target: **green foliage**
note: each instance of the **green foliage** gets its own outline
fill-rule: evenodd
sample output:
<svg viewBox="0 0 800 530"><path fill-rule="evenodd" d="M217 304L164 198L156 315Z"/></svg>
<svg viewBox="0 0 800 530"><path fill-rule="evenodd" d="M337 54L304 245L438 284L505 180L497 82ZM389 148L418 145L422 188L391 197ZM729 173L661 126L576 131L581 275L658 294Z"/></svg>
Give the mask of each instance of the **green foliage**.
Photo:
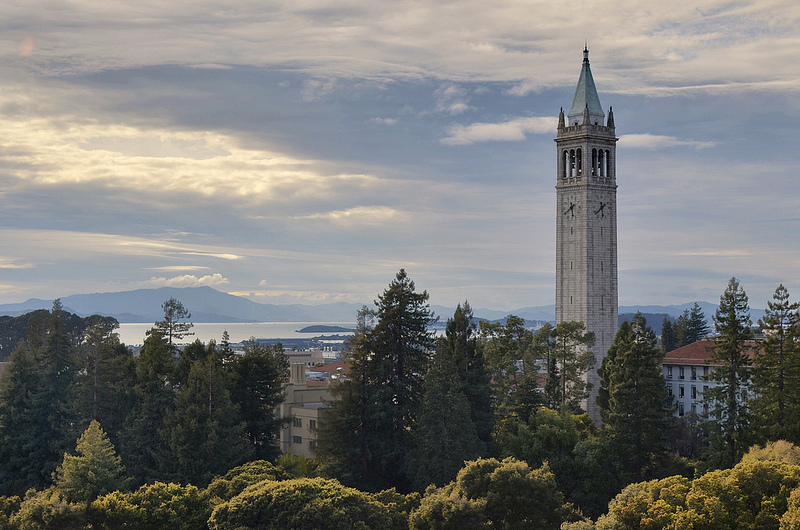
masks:
<svg viewBox="0 0 800 530"><path fill-rule="evenodd" d="M280 452L278 447L279 431L285 421L277 418L275 412L276 408L283 400L283 382L288 377L289 369L288 359L284 353L282 345L278 343L274 347L260 344L251 338L245 345L242 354L234 356L226 364L230 371L231 382L230 395L232 402L239 407L241 418L245 424L245 432L251 446L253 458L260 459L272 459L278 456Z"/></svg>
<svg viewBox="0 0 800 530"><path fill-rule="evenodd" d="M778 440L778 441L767 443L764 447L757 445L750 447L746 453L742 457L741 462L766 461L770 461L781 462L794 465L800 465L800 447L796 446L791 443L784 440Z"/></svg>
<svg viewBox="0 0 800 530"><path fill-rule="evenodd" d="M783 528L782 517L788 522L792 517L787 510L791 510L790 493L800 485L800 466L774 461L743 461L733 468L711 472L691 481L680 476L629 485L609 504L609 513L597 520L597 529L640 530L703 528L741 530L775 528Z"/></svg>
<svg viewBox="0 0 800 530"><path fill-rule="evenodd" d="M19 494L31 487L42 488L49 484L51 474L60 460L63 452L77 436L73 400L73 393L76 370L75 345L63 324L69 315L55 305L51 313L44 313L29 329L28 340L15 349L0 379L0 491Z"/></svg>
<svg viewBox="0 0 800 530"><path fill-rule="evenodd" d="M24 500L21 504L19 510L10 517L9 527L18 530L51 530L82 529L87 527L85 504L73 503L68 502L61 493L51 488L39 492L32 489L27 492Z"/></svg>
<svg viewBox="0 0 800 530"><path fill-rule="evenodd" d="M758 322L765 339L754 356L752 386L755 396L750 405L755 421L759 439L764 440L786 439L800 444L800 315L798 311L800 304L790 301L788 290L780 284L773 295L773 301L768 302L764 318Z"/></svg>
<svg viewBox="0 0 800 530"><path fill-rule="evenodd" d="M63 495L67 501L89 503L101 495L126 488L127 481L120 457L116 453L106 434L102 429L97 421L93 421L77 441L76 450L77 456L65 454L62 464L57 468L54 474L55 490Z"/></svg>
<svg viewBox="0 0 800 530"><path fill-rule="evenodd" d="M573 321L558 323L552 333L552 352L550 358L559 383L557 389L553 389L554 394L548 397L550 401L562 408L566 407L575 412L581 411L581 402L587 398L591 389L590 384L585 381L585 374L595 366L595 357L591 350L595 342L594 334L586 331L584 323ZM548 372L548 380L552 376Z"/></svg>
<svg viewBox="0 0 800 530"><path fill-rule="evenodd" d="M563 495L558 491L554 477L546 465L533 471L524 463L511 458L500 461L493 459L482 459L470 462L459 472L455 481L440 489L429 488L419 508L410 515L410 528L414 530L443 529L493 528L516 529L557 529L566 518L579 518L563 501Z"/></svg>
<svg viewBox="0 0 800 530"><path fill-rule="evenodd" d="M431 483L442 486L452 481L465 462L483 456L486 450L485 444L480 439L470 414L470 405L463 392L455 364L445 341L440 341L440 346L435 353L433 365L425 379L425 391L419 416L419 421L415 431L416 445L407 464L416 489L423 490Z"/></svg>
<svg viewBox="0 0 800 530"><path fill-rule="evenodd" d="M230 470L224 475L214 479L205 491L206 497L212 500L212 504L219 504L219 501L227 501L239 494L249 486L266 480L275 481L289 480L293 477L284 469L264 460L258 460L246 463Z"/></svg>
<svg viewBox="0 0 800 530"><path fill-rule="evenodd" d="M328 473L349 484L373 491L394 487L407 492L411 485L406 459L414 444L413 433L423 395L423 378L428 369L429 350L434 343L427 326L435 320L428 304L428 292L419 293L402 268L390 285L376 301L376 312L365 309L359 312L357 331L348 346L347 359L350 365L346 379L332 386L333 406L323 413L319 437L318 454ZM371 328L372 316L377 316L377 323Z"/></svg>
<svg viewBox="0 0 800 530"><path fill-rule="evenodd" d="M667 353L677 348L678 346L678 341L676 333L669 315L665 315L662 323L661 340L661 345L662 353Z"/></svg>
<svg viewBox="0 0 800 530"><path fill-rule="evenodd" d="M470 416L475 427L480 440L485 443L489 443L491 439L491 432L494 421L492 407L492 395L490 378L482 348L478 347L476 328L471 307L466 300L463 305L459 304L456 309L452 318L448 319L445 331L445 336L441 345L455 368L455 374L461 385L461 390L467 399ZM441 346L437 344L437 350Z"/></svg>
<svg viewBox="0 0 800 530"><path fill-rule="evenodd" d="M601 370L602 386L598 400L605 428L604 434L610 438L613 449L625 463L629 474L639 481L653 465L655 456L663 451L662 438L668 425L670 410L665 407L666 393L665 383L660 366L661 351L656 347L656 337L641 314L637 313L630 324L626 321L622 323L612 346L605 357Z"/></svg>
<svg viewBox="0 0 800 530"><path fill-rule="evenodd" d="M712 444L716 443L717 449L713 449L711 456L712 464L718 467L727 467L733 465L746 447L746 440L748 417L746 390L750 374L748 368L750 360L747 354L747 341L753 338L747 295L736 278L731 278L725 291L720 299L720 306L714 318L715 325L718 334L714 339L715 346L713 360L719 364L708 378L720 384L704 392L704 399L710 402L713 420L707 423L713 435Z"/></svg>
<svg viewBox="0 0 800 530"><path fill-rule="evenodd" d="M388 507L370 495L354 489L345 487L334 480L315 478L302 478L282 482L264 481L248 488L239 495L215 508L208 524L212 530L238 530L244 528L258 528L266 530L279 530L319 528L348 530L385 529L401 528L402 519L396 514L391 513Z"/></svg>
<svg viewBox="0 0 800 530"><path fill-rule="evenodd" d="M288 473L294 478L311 477L317 476L317 472L319 467L319 460L301 455L295 455L290 449L283 453L276 461L277 465Z"/></svg>
<svg viewBox="0 0 800 530"><path fill-rule="evenodd" d="M181 302L172 297L161 305L164 312L164 319L155 323L153 328L149 333L156 331L165 338L171 350L175 342L194 334L190 330L194 325L190 322L184 322L184 320L191 318L191 315Z"/></svg>
<svg viewBox="0 0 800 530"><path fill-rule="evenodd" d="M136 530L159 530L168 528L178 530L197 530L205 528L211 510L209 504L203 497L197 487L191 485L183 486L178 484L157 482L150 485L144 485L130 496L130 503L138 508L143 518Z"/></svg>
<svg viewBox="0 0 800 530"><path fill-rule="evenodd" d="M166 442L170 457L162 467L174 480L205 486L214 476L224 472L232 466L243 463L253 451L246 434L246 424L240 420L239 410L231 401L225 374L213 341L206 350L205 355L194 362L186 379L177 390L175 406L167 410L161 435Z"/></svg>

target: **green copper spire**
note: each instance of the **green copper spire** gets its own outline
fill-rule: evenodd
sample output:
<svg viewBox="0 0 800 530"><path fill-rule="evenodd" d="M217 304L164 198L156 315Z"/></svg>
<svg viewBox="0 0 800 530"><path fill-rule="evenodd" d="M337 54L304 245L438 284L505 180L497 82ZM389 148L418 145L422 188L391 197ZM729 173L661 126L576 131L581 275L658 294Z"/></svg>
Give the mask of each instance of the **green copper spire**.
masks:
<svg viewBox="0 0 800 530"><path fill-rule="evenodd" d="M582 124L584 120L584 110L588 108L589 120L591 124L604 125L604 119L605 115L602 109L590 68L588 56L588 47L585 47L583 53L584 57L580 76L570 111L568 115L568 125L572 126L578 124Z"/></svg>

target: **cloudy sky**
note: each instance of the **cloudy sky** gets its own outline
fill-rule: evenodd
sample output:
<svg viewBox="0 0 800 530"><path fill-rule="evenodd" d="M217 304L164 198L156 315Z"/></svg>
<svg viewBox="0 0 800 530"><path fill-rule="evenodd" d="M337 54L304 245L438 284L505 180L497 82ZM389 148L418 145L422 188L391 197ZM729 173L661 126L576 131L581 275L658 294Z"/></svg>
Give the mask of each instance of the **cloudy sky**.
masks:
<svg viewBox="0 0 800 530"><path fill-rule="evenodd" d="M800 4L795 0L597 1L442 1L314 0L170 1L11 0L0 3L0 303L139 288L206 285L258 301L278 303L371 302L402 266L435 304L452 305L467 298L473 306L506 310L554 301L555 131L559 107L570 107L586 40L602 107L614 106L617 135L620 304L671 304L698 300L717 301L731 275L739 277L754 307L763 307L780 281L800 300L800 171L800 29Z"/></svg>

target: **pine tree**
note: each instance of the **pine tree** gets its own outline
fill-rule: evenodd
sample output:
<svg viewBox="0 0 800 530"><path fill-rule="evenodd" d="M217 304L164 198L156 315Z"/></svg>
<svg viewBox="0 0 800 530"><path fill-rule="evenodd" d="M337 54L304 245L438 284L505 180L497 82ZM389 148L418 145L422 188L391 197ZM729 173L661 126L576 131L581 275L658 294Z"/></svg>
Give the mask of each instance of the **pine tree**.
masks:
<svg viewBox="0 0 800 530"><path fill-rule="evenodd" d="M729 467L736 463L738 457L746 447L746 432L748 421L746 398L750 361L747 342L753 338L747 295L738 281L735 277L730 279L727 287L720 299L720 305L713 319L718 334L714 339L714 350L713 361L717 364L708 379L719 383L704 393L704 398L710 402L714 418L708 423L722 445L722 451L715 454L721 467Z"/></svg>
<svg viewBox="0 0 800 530"><path fill-rule="evenodd" d="M19 345L12 355L0 382L0 488L9 493L21 493L32 487L41 488L47 484L70 440L75 440L77 418L75 413L73 391L76 369L75 346L64 325L67 314L56 299L50 314L44 313L29 329L27 342Z"/></svg>
<svg viewBox="0 0 800 530"><path fill-rule="evenodd" d="M598 400L607 435L611 438L612 444L634 479L640 481L645 470L652 463L652 459L660 450L662 436L668 425L670 411L665 406L666 388L660 365L661 352L656 346L655 334L647 325L643 316L637 312L630 324L626 321L621 325L614 342L603 362L601 371L603 386Z"/></svg>
<svg viewBox="0 0 800 530"><path fill-rule="evenodd" d="M189 330L194 326L191 322L183 322L191 317L191 313L184 307L182 303L173 297L161 304L164 312L164 319L155 323L154 327L166 340L171 349L175 345L174 342L195 334Z"/></svg>
<svg viewBox="0 0 800 530"><path fill-rule="evenodd" d="M186 379L177 391L175 409L167 410L161 434L169 448L170 458L166 464L171 478L181 483L190 483L200 487L207 485L214 477L245 461L253 451L246 433L246 424L241 421L239 411L231 400L223 367L213 340L205 350L205 355L194 362Z"/></svg>
<svg viewBox="0 0 800 530"><path fill-rule="evenodd" d="M276 407L284 400L283 385L289 374L289 364L281 343L272 346L259 344L252 337L245 345L242 354L234 356L226 365L230 371L230 389L232 402L239 407L242 419L246 426L246 431L253 453L253 459L272 459L280 454L278 444L280 428L286 420L276 417Z"/></svg>
<svg viewBox="0 0 800 530"><path fill-rule="evenodd" d="M473 319L473 314L469 303L465 301L463 305L459 304L456 309L452 318L448 319L445 332L445 341L440 346L446 348L446 353L455 369L455 375L461 383L461 391L465 396L469 404L470 416L481 440L487 443L491 440L491 432L493 424L492 401L490 378L482 352L478 347L476 332L477 327Z"/></svg>
<svg viewBox="0 0 800 530"><path fill-rule="evenodd" d="M661 342L661 347L664 354L674 350L677 346L678 339L670 317L665 315L662 323Z"/></svg>
<svg viewBox="0 0 800 530"><path fill-rule="evenodd" d="M128 482L125 476L125 470L108 437L97 421L93 421L77 441L76 450L77 456L64 453L63 462L56 470L53 477L56 490L64 495L69 502L80 502L88 504L100 496L115 491L124 490Z"/></svg>
<svg viewBox="0 0 800 530"><path fill-rule="evenodd" d="M704 314L698 303L696 301L688 314L686 322L685 344L691 344L703 339L707 335L710 330L708 323Z"/></svg>
<svg viewBox="0 0 800 530"><path fill-rule="evenodd" d="M559 382L559 408L566 408L572 411L579 411L581 403L587 398L591 389L584 376L595 365L595 357L591 350L595 342L594 334L586 331L584 323L573 321L558 323L553 331L552 354L558 372Z"/></svg>
<svg viewBox="0 0 800 530"><path fill-rule="evenodd" d="M419 415L419 421L415 432L416 446L407 465L417 490L423 491L430 483L441 487L453 480L465 461L484 456L486 446L480 439L474 423L471 417L469 402L463 391L457 368L453 362L446 341L441 340L435 354L432 367L425 378L425 391Z"/></svg>
<svg viewBox="0 0 800 530"><path fill-rule="evenodd" d="M753 381L753 392L756 397L751 405L754 417L759 425L761 442L783 439L796 444L800 443L800 315L798 311L800 304L790 301L789 291L781 284L776 289L772 301L768 302L764 318L758 322L765 337L761 349L757 350L754 358Z"/></svg>
<svg viewBox="0 0 800 530"><path fill-rule="evenodd" d="M361 311L360 327L351 343L347 359L351 363L346 380L332 389L337 399L323 417L325 425L320 431L319 453L327 468L346 483L356 483L363 488L377 490L393 487L406 492L412 487L405 463L414 442L413 436L423 395L423 378L428 369L429 351L434 341L427 327L435 320L428 304L428 292L418 293L405 271L401 269L389 286L375 302L377 323L372 329L367 324L371 311ZM333 444L347 444L347 448L337 449Z"/></svg>

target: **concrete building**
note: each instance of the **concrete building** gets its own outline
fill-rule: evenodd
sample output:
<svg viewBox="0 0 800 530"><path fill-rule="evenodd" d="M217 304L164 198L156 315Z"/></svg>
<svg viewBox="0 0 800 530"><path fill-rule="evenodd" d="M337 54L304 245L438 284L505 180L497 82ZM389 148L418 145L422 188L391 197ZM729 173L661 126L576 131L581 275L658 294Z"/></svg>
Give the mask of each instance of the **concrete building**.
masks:
<svg viewBox="0 0 800 530"><path fill-rule="evenodd" d="M706 416L711 408L711 404L704 400L704 395L707 390L718 385L715 381L707 379L719 363L713 361L715 346L713 340L700 340L667 353L662 360L662 370L667 386L668 396L673 398L673 403L677 405L674 413L675 417L684 417L690 415L702 417ZM748 343L747 355L752 359L759 344L754 341Z"/></svg>
<svg viewBox="0 0 800 530"><path fill-rule="evenodd" d="M291 368L291 374L289 382L284 386L285 399L278 409L278 415L282 418L292 417L292 421L288 423L280 430L280 448L283 453L291 451L294 455L303 455L310 458L315 456L317 436L316 429L319 423L321 410L327 406L325 402L330 400L327 381L306 381L306 365L302 363L292 363Z"/></svg>
<svg viewBox="0 0 800 530"><path fill-rule="evenodd" d="M588 371L587 378L592 388L585 407L590 416L598 425L601 421L596 399L601 381L597 372L608 349L612 345L618 326L618 297L616 183L615 125L611 108L606 121L590 69L588 49L584 49L582 68L570 111L566 117L561 109L556 140L557 147L556 278L556 322L581 320L596 337L596 344L593 350L597 362L596 367Z"/></svg>

